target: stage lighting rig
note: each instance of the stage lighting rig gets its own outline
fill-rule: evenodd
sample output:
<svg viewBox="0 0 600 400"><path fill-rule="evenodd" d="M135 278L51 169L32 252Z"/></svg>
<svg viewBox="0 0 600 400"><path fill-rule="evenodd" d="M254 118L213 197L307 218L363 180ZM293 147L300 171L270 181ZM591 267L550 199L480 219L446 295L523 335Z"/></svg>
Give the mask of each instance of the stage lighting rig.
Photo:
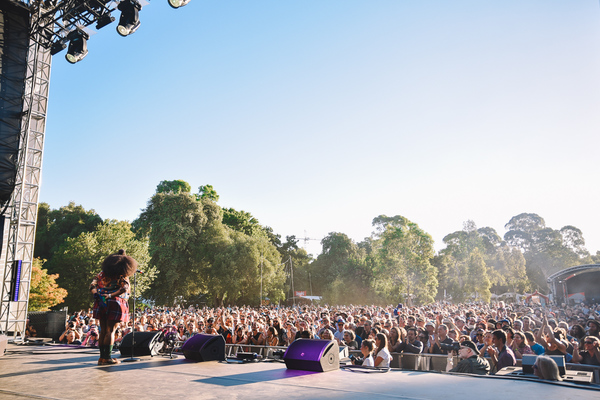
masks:
<svg viewBox="0 0 600 400"><path fill-rule="evenodd" d="M8 0L9 2L29 10L31 17L30 37L37 43L43 47L50 50L52 56L66 48L69 41L69 35L76 30L87 31L88 36L94 33L93 27L98 30L114 22L115 18L111 14L117 10L121 12L117 29L118 35L127 36L135 32L140 27L139 11L148 4L148 0ZM188 4L192 0L166 0L172 8L179 8Z"/></svg>
<svg viewBox="0 0 600 400"><path fill-rule="evenodd" d="M191 0L168 0L168 3L171 7L176 9L184 6L188 4Z"/></svg>
<svg viewBox="0 0 600 400"><path fill-rule="evenodd" d="M141 5L138 1L134 0L124 0L119 3L118 8L121 12L121 14L117 31L121 36L127 36L135 32L139 27L141 23L139 19L139 10L141 10Z"/></svg>
<svg viewBox="0 0 600 400"><path fill-rule="evenodd" d="M86 56L88 52L87 47L87 39L89 39L89 35L81 29L77 29L68 34L67 38L70 40L66 56L65 57L68 62L74 64L82 60Z"/></svg>

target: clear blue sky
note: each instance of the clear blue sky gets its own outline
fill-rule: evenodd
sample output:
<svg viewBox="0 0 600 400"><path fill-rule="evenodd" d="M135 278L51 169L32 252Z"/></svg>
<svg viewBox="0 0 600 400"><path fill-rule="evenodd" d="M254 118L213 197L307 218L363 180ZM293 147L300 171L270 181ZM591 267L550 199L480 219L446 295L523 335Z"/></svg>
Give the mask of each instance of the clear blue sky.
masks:
<svg viewBox="0 0 600 400"><path fill-rule="evenodd" d="M297 0L193 0L188 6L174 11L163 0L154 0L140 12L141 28L126 39L116 34L116 22L102 29L88 41L89 56L75 66L67 63L62 52L53 61L41 199L57 209L71 201L96 210L101 217L133 221L162 180L184 179L194 187L211 183L221 197L219 205L248 211L279 234L320 239L330 232L344 232L358 242L372 233L371 220L381 214L404 215L432 235L439 251L444 235L461 229L465 220L495 228L501 236L510 218L523 212L538 213L554 230L570 224L581 229L592 254L600 249L598 151L600 144L600 9L598 0L553 1ZM316 240L307 249L315 255L321 249Z"/></svg>

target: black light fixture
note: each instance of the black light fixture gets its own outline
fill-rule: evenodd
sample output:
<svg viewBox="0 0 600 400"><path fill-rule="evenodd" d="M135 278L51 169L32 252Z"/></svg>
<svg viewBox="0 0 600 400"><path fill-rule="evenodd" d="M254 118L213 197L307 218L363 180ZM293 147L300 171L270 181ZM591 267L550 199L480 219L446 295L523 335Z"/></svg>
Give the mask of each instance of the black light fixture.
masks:
<svg viewBox="0 0 600 400"><path fill-rule="evenodd" d="M179 8L184 6L188 4L191 0L168 0L169 5L173 8Z"/></svg>
<svg viewBox="0 0 600 400"><path fill-rule="evenodd" d="M86 56L88 52L87 47L87 39L89 39L89 35L81 29L77 28L77 29L69 33L67 37L70 41L68 47L67 53L65 57L68 62L74 64L82 60Z"/></svg>
<svg viewBox="0 0 600 400"><path fill-rule="evenodd" d="M97 20L96 29L100 29L106 26L115 21L115 17L114 17L108 13L103 15Z"/></svg>
<svg viewBox="0 0 600 400"><path fill-rule="evenodd" d="M141 5L138 1L134 0L124 0L119 3L118 8L121 12L121 14L117 31L121 36L127 36L133 33L138 29L140 25L139 16L139 10L141 10Z"/></svg>

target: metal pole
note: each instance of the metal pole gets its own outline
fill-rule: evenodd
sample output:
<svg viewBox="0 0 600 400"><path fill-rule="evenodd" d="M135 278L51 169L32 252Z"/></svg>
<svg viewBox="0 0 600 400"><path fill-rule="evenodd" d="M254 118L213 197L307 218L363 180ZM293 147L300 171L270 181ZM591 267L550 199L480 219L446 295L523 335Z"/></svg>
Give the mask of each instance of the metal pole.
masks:
<svg viewBox="0 0 600 400"><path fill-rule="evenodd" d="M289 256L290 266L291 281L292 289L292 294L293 304L295 307L295 292L294 288L293 269L293 265L292 261L291 256Z"/></svg>
<svg viewBox="0 0 600 400"><path fill-rule="evenodd" d="M263 274L262 276L263 270L263 257L261 252L260 269L260 294L259 309L262 305L263 293Z"/></svg>

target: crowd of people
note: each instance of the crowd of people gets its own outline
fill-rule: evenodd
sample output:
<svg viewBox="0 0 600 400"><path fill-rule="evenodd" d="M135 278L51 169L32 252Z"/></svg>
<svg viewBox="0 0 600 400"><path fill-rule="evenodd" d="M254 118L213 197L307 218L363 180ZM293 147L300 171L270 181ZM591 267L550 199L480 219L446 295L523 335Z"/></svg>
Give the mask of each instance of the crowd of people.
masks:
<svg viewBox="0 0 600 400"><path fill-rule="evenodd" d="M134 320L118 323L115 328L115 343L119 343L122 338L133 329L137 331L165 331L181 342L198 333L223 335L226 343L245 345L287 346L297 338L317 338L334 340L352 350L360 350L364 357L363 366L388 367L393 353L412 353L451 354L454 348L462 360L472 360L458 365L451 370L460 370L466 367L473 373L489 373L514 364L526 354L547 355L564 355L566 363L578 363L600 366L600 304L588 305L583 304L543 307L499 302L494 304L461 304L439 303L419 307L341 306L334 307L307 305L288 307L269 306L259 307L228 307L148 308L136 311ZM96 346L99 327L91 311L81 311L73 315L68 322L68 327L61 339L68 343Z"/></svg>

